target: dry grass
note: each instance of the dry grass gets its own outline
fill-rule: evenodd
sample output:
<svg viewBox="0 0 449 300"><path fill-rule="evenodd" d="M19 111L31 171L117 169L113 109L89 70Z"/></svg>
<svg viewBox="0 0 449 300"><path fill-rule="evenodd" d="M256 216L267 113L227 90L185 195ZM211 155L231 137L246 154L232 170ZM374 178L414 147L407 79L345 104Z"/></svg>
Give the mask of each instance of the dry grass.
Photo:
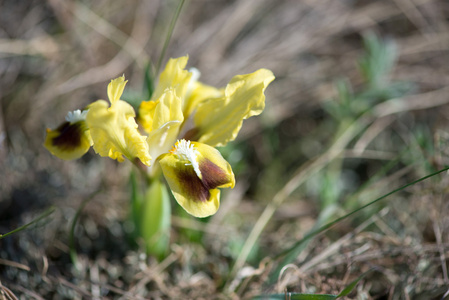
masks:
<svg viewBox="0 0 449 300"><path fill-rule="evenodd" d="M130 82L130 89L140 92L146 62L158 60L176 1L32 1L0 0L0 233L5 233L30 221L51 206L58 208L47 221L34 228L0 240L0 299L70 299L246 299L262 293L302 292L337 293L348 283L365 271L374 268L358 285L352 295L353 299L441 299L448 290L449 282L446 259L449 254L448 226L447 174L439 175L392 196L369 212L362 212L312 239L305 249L272 280L272 271L280 266L276 256L302 238L316 221L322 207L313 178L322 177L337 160L345 159L344 170L351 173L353 186L339 200L331 220L393 189L442 167L447 164L444 133L448 129L449 105L449 3L442 0L351 1L306 1L270 0L214 1L192 0L187 2L179 19L166 55L173 58L189 53L189 65L201 69L201 81L221 87L234 75L248 73L262 67L272 69L277 79L267 90L267 107L262 117L247 120L235 147L227 151L244 159L233 159L238 179L235 189L224 194L219 212L207 222L187 217L175 209L170 253L165 260L158 262L127 242L127 215L129 207L129 172L131 165L97 157L93 152L77 161L65 162L52 157L42 146L46 127L56 127L68 112L105 96L108 80L124 73ZM357 121L367 127L362 133L357 126L337 140L330 117L322 106L336 97L335 79L348 78L356 92L363 90L363 80L356 65L363 52L362 34L368 31L393 39L399 48L398 60L390 80L413 83L414 89L406 95L375 105L367 118ZM78 261L73 265L69 252L70 225L81 203L90 197L75 232ZM405 147L414 150L359 194L358 188L390 161L395 160Z"/></svg>

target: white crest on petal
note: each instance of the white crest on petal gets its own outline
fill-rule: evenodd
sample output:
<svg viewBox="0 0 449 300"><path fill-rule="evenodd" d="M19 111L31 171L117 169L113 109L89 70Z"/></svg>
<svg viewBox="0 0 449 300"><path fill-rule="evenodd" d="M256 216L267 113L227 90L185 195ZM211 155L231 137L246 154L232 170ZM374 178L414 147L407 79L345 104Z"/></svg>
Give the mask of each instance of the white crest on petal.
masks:
<svg viewBox="0 0 449 300"><path fill-rule="evenodd" d="M189 69L189 72L192 74L189 82L187 88L186 97L189 97L193 90L195 86L196 81L197 82L201 75L200 71L196 68L193 67Z"/></svg>
<svg viewBox="0 0 449 300"><path fill-rule="evenodd" d="M71 123L72 124L73 124L80 121L85 121L88 110L85 110L81 112L79 109L72 112L68 112L68 113L65 119L66 119L66 121Z"/></svg>
<svg viewBox="0 0 449 300"><path fill-rule="evenodd" d="M177 155L178 156L183 160L190 162L185 164L186 165L192 165L193 168L198 177L201 178L201 173L197 159L198 152L195 148L193 144L191 144L191 142L184 139L183 139L176 141L175 148L173 154Z"/></svg>
<svg viewBox="0 0 449 300"><path fill-rule="evenodd" d="M196 82L199 78L201 74L201 72L196 68L193 67L189 69L189 72L192 73L191 80L191 82Z"/></svg>

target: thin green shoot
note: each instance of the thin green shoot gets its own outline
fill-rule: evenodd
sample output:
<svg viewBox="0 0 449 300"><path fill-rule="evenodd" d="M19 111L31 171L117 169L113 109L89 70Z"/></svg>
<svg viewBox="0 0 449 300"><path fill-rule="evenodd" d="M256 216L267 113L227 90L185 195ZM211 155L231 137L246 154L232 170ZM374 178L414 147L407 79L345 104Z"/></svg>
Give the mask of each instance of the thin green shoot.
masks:
<svg viewBox="0 0 449 300"><path fill-rule="evenodd" d="M37 218L28 223L17 228L9 232L4 234L0 234L0 240L6 237L21 231L26 229L32 225L33 225L49 216L53 213L54 213L55 209L54 207L51 207L49 208Z"/></svg>
<svg viewBox="0 0 449 300"><path fill-rule="evenodd" d="M184 4L185 0L180 0L180 1L173 17L170 23L164 44L161 53L157 62L154 74L155 74L156 77L158 74L167 49L175 26L181 11Z"/></svg>
<svg viewBox="0 0 449 300"><path fill-rule="evenodd" d="M289 249L285 250L275 257L278 258L288 255L298 247L305 242L314 237L322 233L332 227L336 224L346 219L360 211L398 192L427 179L449 170L449 167L445 167L445 168L420 178L412 182L398 188L356 209L328 223L316 230L312 231L305 236L291 247Z"/></svg>
<svg viewBox="0 0 449 300"><path fill-rule="evenodd" d="M252 300L283 300L287 299L292 300L332 300L340 298L346 296L351 293L360 280L364 278L368 273L373 270L369 270L358 277L353 281L346 286L338 295L324 294L309 294L297 293L287 292L280 294L260 295L252 298Z"/></svg>

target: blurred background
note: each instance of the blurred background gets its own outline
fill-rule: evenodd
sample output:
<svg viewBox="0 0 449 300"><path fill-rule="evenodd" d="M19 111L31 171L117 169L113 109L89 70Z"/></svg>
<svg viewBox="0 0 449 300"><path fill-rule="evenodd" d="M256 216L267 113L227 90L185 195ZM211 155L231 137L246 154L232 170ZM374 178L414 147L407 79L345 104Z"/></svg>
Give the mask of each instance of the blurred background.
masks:
<svg viewBox="0 0 449 300"><path fill-rule="evenodd" d="M449 102L449 4L446 0L343 1L243 0L189 0L184 4L162 64L169 58L189 54L189 67L200 69L202 82L221 88L235 75L249 73L263 67L272 70L277 79L266 90L266 109L261 116L246 120L237 141L220 150L233 167L237 182L235 189L222 192L222 206L216 215L203 221L188 217L174 205L170 253L163 262L147 256L127 238L130 195L129 176L132 165L98 157L92 150L80 160L64 161L52 156L43 146L46 128L56 128L69 111L81 108L98 99L105 99L107 82L123 73L129 81L125 98L138 98L144 95L144 75L147 65L158 61L178 1L136 0L122 1L0 0L0 234L5 234L39 217L53 206L55 212L23 231L0 239L0 286L5 300L11 293L22 299L248 299L258 294L291 292L312 293L337 293L361 273L374 268L357 286L350 299L442 299L449 285L446 259L449 253L448 180L444 172L366 208L304 244L297 243L310 231L412 181L443 168L447 162ZM74 236L69 235L75 216L79 217ZM71 256L70 249L76 249L76 264Z"/></svg>

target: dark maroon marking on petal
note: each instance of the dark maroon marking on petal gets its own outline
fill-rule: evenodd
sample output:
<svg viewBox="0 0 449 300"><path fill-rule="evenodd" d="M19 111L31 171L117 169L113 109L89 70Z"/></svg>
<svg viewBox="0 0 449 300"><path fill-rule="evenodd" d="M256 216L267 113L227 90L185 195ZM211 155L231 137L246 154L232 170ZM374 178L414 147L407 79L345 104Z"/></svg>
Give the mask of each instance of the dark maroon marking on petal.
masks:
<svg viewBox="0 0 449 300"><path fill-rule="evenodd" d="M55 131L59 132L59 135L52 139L53 146L61 148L63 150L68 150L75 149L81 145L81 140L83 132L82 126L79 122L72 124L69 122L65 122L59 126Z"/></svg>
<svg viewBox="0 0 449 300"><path fill-rule="evenodd" d="M209 160L203 157L199 163L199 167L202 177L202 181L204 185L208 190L217 188L219 186L229 183L230 181L228 174L222 169L218 166Z"/></svg>
<svg viewBox="0 0 449 300"><path fill-rule="evenodd" d="M183 139L193 141L198 141L199 139L199 129L195 127L187 131L182 138Z"/></svg>
<svg viewBox="0 0 449 300"><path fill-rule="evenodd" d="M190 199L197 201L205 202L209 200L210 196L209 188L206 187L201 180L197 175L192 167L188 165L187 169L186 167L179 168L176 170L177 176L181 184L184 191L186 191Z"/></svg>

